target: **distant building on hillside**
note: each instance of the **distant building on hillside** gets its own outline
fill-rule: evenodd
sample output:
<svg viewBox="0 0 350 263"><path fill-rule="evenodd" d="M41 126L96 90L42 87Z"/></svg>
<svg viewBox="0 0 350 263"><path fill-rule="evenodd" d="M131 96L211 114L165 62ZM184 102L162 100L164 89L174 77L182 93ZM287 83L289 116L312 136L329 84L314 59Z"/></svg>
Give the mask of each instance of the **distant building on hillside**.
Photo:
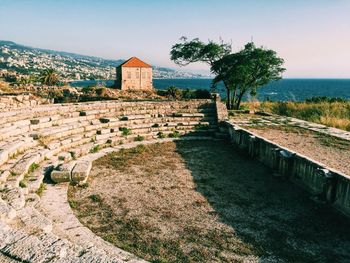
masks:
<svg viewBox="0 0 350 263"><path fill-rule="evenodd" d="M135 57L132 57L116 68L116 87L122 90L149 90L153 88L152 79L152 66L146 63Z"/></svg>

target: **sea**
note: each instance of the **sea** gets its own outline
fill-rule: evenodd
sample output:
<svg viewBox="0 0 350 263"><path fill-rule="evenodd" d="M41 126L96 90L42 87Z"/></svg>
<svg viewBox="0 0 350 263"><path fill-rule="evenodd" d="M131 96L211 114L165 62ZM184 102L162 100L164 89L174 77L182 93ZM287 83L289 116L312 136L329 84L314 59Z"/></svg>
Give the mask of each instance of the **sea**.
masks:
<svg viewBox="0 0 350 263"><path fill-rule="evenodd" d="M258 94L255 98L262 101L264 100L279 101L302 101L308 98L315 97L320 97L324 96L329 97L335 97L347 99L350 99L350 79L283 79L278 81L272 82L265 86L258 89ZM212 79L188 79L153 79L153 86L157 89L166 89L171 86L174 86L180 89L205 89L210 90L211 88ZM85 87L93 85L104 85L111 86L115 82L112 80L107 80L87 81L81 80L83 81L76 81L69 83L75 87ZM225 92L223 84L218 84L217 91L225 98ZM251 98L248 94L244 100L250 100Z"/></svg>

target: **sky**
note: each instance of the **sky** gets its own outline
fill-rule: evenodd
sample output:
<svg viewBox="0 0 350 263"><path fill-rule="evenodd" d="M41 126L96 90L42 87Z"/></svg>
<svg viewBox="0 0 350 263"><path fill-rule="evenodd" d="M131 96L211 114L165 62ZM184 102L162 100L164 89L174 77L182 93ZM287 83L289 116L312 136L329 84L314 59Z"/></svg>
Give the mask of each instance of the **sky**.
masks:
<svg viewBox="0 0 350 263"><path fill-rule="evenodd" d="M212 40L217 41L221 39L232 44L233 51L238 51L252 38L256 45L275 50L285 61L286 72L283 77L296 78L350 78L350 0L196 0L25 0L0 0L0 40L8 40L30 46L113 59L126 59L132 56L136 56L153 65L178 68L170 59L169 53L172 45L178 42L180 37L199 38L204 41ZM206 64L196 63L181 69L202 72L210 71Z"/></svg>

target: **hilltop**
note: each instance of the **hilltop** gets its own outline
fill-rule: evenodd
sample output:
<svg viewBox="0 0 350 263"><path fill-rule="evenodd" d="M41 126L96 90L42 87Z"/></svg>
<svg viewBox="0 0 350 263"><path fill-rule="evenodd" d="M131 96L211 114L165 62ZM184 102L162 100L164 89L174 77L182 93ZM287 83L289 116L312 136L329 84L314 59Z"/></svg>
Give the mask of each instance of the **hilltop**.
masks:
<svg viewBox="0 0 350 263"><path fill-rule="evenodd" d="M125 61L124 59L117 59L115 60L66 52L25 46L11 41L6 41L0 40L0 70L13 70L22 74L32 74L36 75L44 69L53 68L58 71L63 78L67 80L92 79L115 79L115 67ZM163 67L153 66L153 70L154 78L194 78L205 77L199 74L190 73Z"/></svg>

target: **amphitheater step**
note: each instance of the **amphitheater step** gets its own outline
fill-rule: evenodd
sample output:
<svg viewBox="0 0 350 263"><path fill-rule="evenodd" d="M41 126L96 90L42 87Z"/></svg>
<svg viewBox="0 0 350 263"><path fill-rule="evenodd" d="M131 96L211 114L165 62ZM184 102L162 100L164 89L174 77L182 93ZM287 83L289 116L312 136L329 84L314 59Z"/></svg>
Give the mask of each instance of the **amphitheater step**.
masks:
<svg viewBox="0 0 350 263"><path fill-rule="evenodd" d="M22 223L31 231L41 230L47 233L48 233L52 231L52 225L51 221L44 216L38 211L35 208L31 207L26 207L19 210L17 214Z"/></svg>
<svg viewBox="0 0 350 263"><path fill-rule="evenodd" d="M0 220L4 220L5 221L13 219L16 215L16 210L11 207L4 201L0 198Z"/></svg>
<svg viewBox="0 0 350 263"><path fill-rule="evenodd" d="M7 203L8 204L13 208L16 210L19 210L24 207L25 203L25 198L23 189L16 187L17 188L10 189L7 193L6 191L6 196L4 197Z"/></svg>

